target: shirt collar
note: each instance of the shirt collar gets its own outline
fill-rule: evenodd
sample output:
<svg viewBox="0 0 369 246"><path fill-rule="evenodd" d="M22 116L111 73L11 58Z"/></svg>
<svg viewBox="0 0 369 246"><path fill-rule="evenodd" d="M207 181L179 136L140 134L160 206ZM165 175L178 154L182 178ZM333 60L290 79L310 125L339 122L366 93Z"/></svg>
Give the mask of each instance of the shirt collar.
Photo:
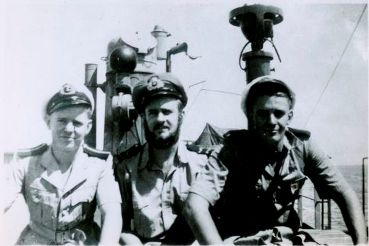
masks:
<svg viewBox="0 0 369 246"><path fill-rule="evenodd" d="M58 170L59 168L58 162L55 158L52 152L52 146L50 145L49 144L48 148L42 156L41 165L45 168L49 170ZM81 158L83 158L85 154L83 152L83 144L81 144L75 155L74 159L72 163L73 164Z"/></svg>
<svg viewBox="0 0 369 246"><path fill-rule="evenodd" d="M78 184L82 182L87 178L88 174L85 169L88 167L89 163L87 155L83 152L83 148L82 146L79 148L71 165L73 165L71 171L67 184L62 184L60 178L60 168L58 162L55 158L53 154L50 146L49 145L47 151L41 156L40 165L46 169L41 175L41 179L42 178L59 189L67 191L74 187Z"/></svg>
<svg viewBox="0 0 369 246"><path fill-rule="evenodd" d="M138 170L142 170L142 169L146 168L146 167L148 163L149 150L148 143L145 143L145 144L141 152L140 151L137 157L138 159Z"/></svg>
<svg viewBox="0 0 369 246"><path fill-rule="evenodd" d="M178 145L177 155L178 159L181 164L188 164L189 162L189 152L187 148L184 143L180 142Z"/></svg>
<svg viewBox="0 0 369 246"><path fill-rule="evenodd" d="M57 170L59 169L58 164L53 155L51 151L51 147L49 144L48 148L41 157L41 161L40 164L46 169L50 171Z"/></svg>
<svg viewBox="0 0 369 246"><path fill-rule="evenodd" d="M292 132L287 129L285 133L285 135L283 139L283 146L287 148L287 150L289 150L296 147L301 145L302 144L303 144L302 140L301 140L295 136Z"/></svg>
<svg viewBox="0 0 369 246"><path fill-rule="evenodd" d="M186 147L185 144L180 141L178 144L177 153L175 159L179 161L178 165L177 164L176 166L177 162L175 162L174 167L178 166L183 165L185 164L186 166L189 162L189 158L188 153L189 152ZM139 158L138 169L139 170L145 169L146 168L150 168L149 165L149 146L146 142L143 149L140 153L138 157Z"/></svg>

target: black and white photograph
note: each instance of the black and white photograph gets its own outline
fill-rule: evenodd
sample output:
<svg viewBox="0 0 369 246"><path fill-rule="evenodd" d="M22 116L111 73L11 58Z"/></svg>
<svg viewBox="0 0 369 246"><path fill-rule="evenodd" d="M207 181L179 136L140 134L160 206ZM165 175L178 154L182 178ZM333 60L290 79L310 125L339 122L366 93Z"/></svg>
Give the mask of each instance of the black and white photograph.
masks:
<svg viewBox="0 0 369 246"><path fill-rule="evenodd" d="M1 95L1 194L0 245L221 245L368 245L368 16L367 1L325 0L271 1L181 0L177 1L81 0L16 0L0 2L0 72L2 84Z"/></svg>

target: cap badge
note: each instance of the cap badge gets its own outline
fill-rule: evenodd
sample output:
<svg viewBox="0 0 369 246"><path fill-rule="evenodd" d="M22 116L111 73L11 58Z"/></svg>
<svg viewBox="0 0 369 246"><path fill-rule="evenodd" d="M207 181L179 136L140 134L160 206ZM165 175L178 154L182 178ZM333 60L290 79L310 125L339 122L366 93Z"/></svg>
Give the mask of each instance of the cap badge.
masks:
<svg viewBox="0 0 369 246"><path fill-rule="evenodd" d="M150 78L148 82L147 89L150 91L156 89L163 88L164 86L164 82L157 77L154 77Z"/></svg>
<svg viewBox="0 0 369 246"><path fill-rule="evenodd" d="M69 84L64 84L62 87L61 91L60 89L60 94L64 95L68 95L76 93L75 92L75 91L71 85Z"/></svg>

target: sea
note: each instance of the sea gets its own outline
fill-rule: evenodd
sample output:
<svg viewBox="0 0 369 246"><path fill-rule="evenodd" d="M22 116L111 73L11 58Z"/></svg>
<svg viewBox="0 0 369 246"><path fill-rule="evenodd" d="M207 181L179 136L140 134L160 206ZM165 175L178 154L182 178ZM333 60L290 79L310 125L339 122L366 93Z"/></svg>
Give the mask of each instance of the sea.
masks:
<svg viewBox="0 0 369 246"><path fill-rule="evenodd" d="M368 189L367 191L368 183L367 179L368 175L367 168L367 162L366 164L365 169L364 186L363 183L363 169L362 165L357 165L337 166L337 167L356 194L359 200L361 205L360 209L363 210L363 203L364 207L363 215L365 218L366 223L368 226ZM313 185L308 181L305 186L302 194L303 194L302 204L303 210L302 217L304 223L311 227L315 227L316 218L315 215L315 208L318 203L317 203L311 199L314 198L314 192ZM331 206L330 211L330 217L328 214L329 210L327 202L324 206L324 213L323 222L320 229L335 229L340 230L347 231L341 212L337 205L334 201L330 201ZM321 216L318 217L322 218Z"/></svg>

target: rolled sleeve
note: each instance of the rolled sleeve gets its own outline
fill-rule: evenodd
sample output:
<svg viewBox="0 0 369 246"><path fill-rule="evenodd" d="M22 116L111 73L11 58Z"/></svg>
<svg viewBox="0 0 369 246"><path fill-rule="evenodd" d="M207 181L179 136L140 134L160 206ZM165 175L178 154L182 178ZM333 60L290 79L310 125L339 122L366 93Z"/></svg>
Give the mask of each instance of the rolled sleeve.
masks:
<svg viewBox="0 0 369 246"><path fill-rule="evenodd" d="M191 186L190 191L191 192L201 196L207 200L212 206L220 198L220 194L223 190L228 172L228 170L218 158L219 149L212 152L202 170L197 176L194 182Z"/></svg>
<svg viewBox="0 0 369 246"><path fill-rule="evenodd" d="M332 163L328 155L326 155L314 141L309 140L306 144L307 144L307 162L305 167L307 176L311 179L320 197L325 198L334 198L333 196L338 193L343 192L350 189L350 187L342 175L336 167Z"/></svg>
<svg viewBox="0 0 369 246"><path fill-rule="evenodd" d="M107 203L121 203L121 198L119 189L118 184L115 179L114 177L112 165L112 158L113 157L109 156L102 171L97 187L97 201L99 206L100 206Z"/></svg>

